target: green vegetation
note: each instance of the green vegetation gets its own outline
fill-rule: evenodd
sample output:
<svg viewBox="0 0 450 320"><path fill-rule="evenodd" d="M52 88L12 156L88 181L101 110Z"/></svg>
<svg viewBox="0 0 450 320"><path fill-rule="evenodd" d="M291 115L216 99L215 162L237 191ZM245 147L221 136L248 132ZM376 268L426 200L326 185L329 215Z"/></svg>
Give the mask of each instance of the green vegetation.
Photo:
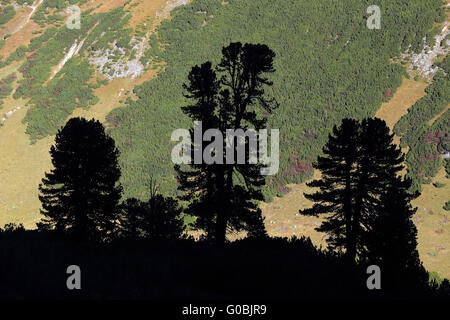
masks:
<svg viewBox="0 0 450 320"><path fill-rule="evenodd" d="M55 22L64 21L67 17L58 13L65 11L64 10L70 5L81 5L90 0L44 0L44 1L35 13L32 18L32 20L39 24L42 27L48 24L54 24Z"/></svg>
<svg viewBox="0 0 450 320"><path fill-rule="evenodd" d="M344 118L362 118L372 116L383 101L388 100L398 87L405 72L403 66L389 61L411 45L412 50L420 50L422 38L432 32L434 23L444 18L440 0L350 1L276 1L263 0L259 2L232 0L225 6L219 1L194 0L191 4L177 8L172 13L173 19L163 22L158 31L149 38L149 47L140 61L154 69L162 65L159 77L133 89L139 100L126 99L127 106L114 111L108 116L109 126L122 152L120 160L124 168L122 180L127 198L148 192L148 179L141 172L147 172L161 182L161 191L173 195L176 189L176 181L170 157L172 145L169 141L171 132L177 128L188 128L192 124L179 108L187 103L183 95L182 86L190 66L209 60L213 63L219 62L220 48L234 41L264 43L274 50L277 56L275 67L278 71L269 90L271 95L275 96L280 107L269 119L268 128L280 128L281 157L279 174L267 178L268 187L264 190L266 199L284 192L286 184L302 182L311 177L313 160L318 156L332 127ZM105 13L93 14L91 10L83 13L81 30L71 30L59 25L51 26L31 40L28 46L19 46L0 66L24 60L20 70L24 74L13 97L29 99L31 106L24 121L28 123L27 129L32 141L54 134L76 107L87 108L98 100L93 93L93 89L103 83L87 84L93 73L85 59L97 52L105 53L108 48L111 60L103 69L112 71L111 63L120 59L113 45L125 49L127 57L135 57L136 51L131 48L133 35L138 39L146 34L140 24L135 32L127 26L130 16L128 4ZM427 108L428 102L422 101L426 116L419 121L426 127L426 120L443 110L444 96L440 94L449 83L441 74L428 89L434 108ZM423 176L415 185L425 182L434 175L442 162L438 145L425 145L417 154L433 157L421 169ZM81 4L86 1L46 0L40 8L46 17L57 14L72 4ZM366 26L366 8L372 4L378 4L382 11L382 29L370 31ZM55 67L74 44L84 41L79 58L71 59L53 79L49 80ZM408 130L406 117L399 126L400 137L408 133L412 140L418 130ZM447 113L433 123L433 129L445 131ZM418 162L414 152L408 155L408 162ZM412 146L407 137L403 137L402 144ZM31 4L32 1L18 1L19 4ZM448 62L444 60L441 67L445 69ZM450 172L448 158L444 163ZM410 176L419 173L412 169Z"/></svg>
<svg viewBox="0 0 450 320"><path fill-rule="evenodd" d="M86 108L98 102L98 98L95 97L92 91L93 87L87 83L93 74L93 70L89 65L87 61L82 61L78 56L70 60L63 69L49 84L38 89L39 93L31 98L30 103L34 105L27 113L23 121L28 122L27 131L32 137L41 137L45 133L52 133L68 118L75 108L80 107Z"/></svg>
<svg viewBox="0 0 450 320"><path fill-rule="evenodd" d="M6 77L0 80L0 110L3 106L3 99L10 95L10 94L13 90L13 84L16 79L17 79L17 76L14 72Z"/></svg>
<svg viewBox="0 0 450 320"><path fill-rule="evenodd" d="M447 201L443 207L444 210L450 211L450 200L448 201Z"/></svg>
<svg viewBox="0 0 450 320"><path fill-rule="evenodd" d="M4 7L0 7L0 25L6 24L8 22L16 15L16 13L13 6L12 5L8 5Z"/></svg>
<svg viewBox="0 0 450 320"><path fill-rule="evenodd" d="M24 78L19 81L17 90L14 94L15 98L30 98L29 102L32 106L23 121L28 123L27 132L31 137L32 142L49 135L55 134L74 109L78 107L86 108L97 103L99 99L93 95L93 89L98 87L100 83L94 84L87 84L93 75L93 69L84 56L98 50L103 51L107 48L111 48L115 39L121 34L123 38L129 37L131 30L124 32L123 28L130 18L121 7L106 13L91 15L86 11L82 16L83 22L80 30L69 29L64 26L49 28L41 35L32 39L28 47L21 45L2 65L8 64L15 60L21 60L26 57L25 61L20 68ZM61 62L65 55L76 42L78 44L85 40L79 56L70 59L59 72L50 80L55 66Z"/></svg>
<svg viewBox="0 0 450 320"><path fill-rule="evenodd" d="M140 61L143 65L147 65L147 63L152 62L162 62L161 56L164 54L161 50L159 42L157 37L156 34L151 34L149 38L149 48L144 54Z"/></svg>
<svg viewBox="0 0 450 320"><path fill-rule="evenodd" d="M444 278L443 280L438 273L434 271L430 271L432 272L428 272L429 278L429 282L432 283L434 282L435 283L438 285L439 285L443 282Z"/></svg>
<svg viewBox="0 0 450 320"><path fill-rule="evenodd" d="M450 80L447 75L450 71L450 58L448 55L442 62L437 64L443 71L438 72L435 76L433 81L426 90L427 94L413 105L394 127L394 132L401 137L401 147L410 147L406 158L408 171L407 176L413 180L413 185L411 191L420 191L422 183L430 183L432 179L436 174L444 163L448 175L450 172L450 159L442 159L441 153L449 152L450 118L450 110L448 110L442 115L431 125L429 123L432 119L444 111L450 102Z"/></svg>
<svg viewBox="0 0 450 320"><path fill-rule="evenodd" d="M128 37L132 29L123 29L128 22L131 16L124 11L123 8L119 7L106 13L99 14L99 23L91 32L87 38L85 42L84 51L88 47L89 52L94 51L100 50L106 48L112 48L112 44L118 39L128 38ZM124 40L121 41L125 42Z"/></svg>
<svg viewBox="0 0 450 320"><path fill-rule="evenodd" d="M446 184L444 183L439 182L435 182L434 184L433 182L433 186L435 186L437 188L441 188L446 186Z"/></svg>
<svg viewBox="0 0 450 320"><path fill-rule="evenodd" d="M80 41L81 36L95 23L95 17L86 16L81 30L71 30L64 27L58 29L54 28L48 30L36 40L31 42L26 51L32 51L20 69L23 75L23 79L19 81L19 85L13 97L31 98L29 103L33 104L24 120L29 123L27 131L31 136L32 141L50 134L54 134L75 107L86 107L95 102L91 89L87 83L93 72L86 61L82 61L78 58L71 59L64 67L52 80L45 84L51 75L52 67L58 64L75 41Z"/></svg>
<svg viewBox="0 0 450 320"><path fill-rule="evenodd" d="M434 24L444 18L441 0L330 1L326 0L312 1L230 0L226 6L219 1L195 0L188 5L173 10L171 21L164 21L159 28L157 42L151 38L151 47L144 60L156 59L168 63L158 77L136 88L137 101L128 100L128 105L113 111L108 117L112 133L121 151L122 180L126 197L134 197L141 193L147 196L148 184L147 172L161 183L161 192L174 194L176 185L170 154L173 145L170 141L171 132L178 128L189 128L192 124L179 108L187 103L183 95L182 86L190 67L208 60L215 64L219 61L221 48L233 42L265 43L276 52L274 83L269 90L281 106L269 119L268 128L280 128L280 173L268 178L264 196L268 199L288 183L299 183L311 177L312 163L320 153L332 127L344 118L361 118L373 116L389 90L394 93L401 82L401 77L405 72L403 66L390 63L390 59L411 45L415 51L421 48L421 40ZM382 29L370 30L366 27L367 7L373 4L379 5L382 11Z"/></svg>
<svg viewBox="0 0 450 320"><path fill-rule="evenodd" d="M15 2L20 5L31 5L33 4L35 0L16 0Z"/></svg>

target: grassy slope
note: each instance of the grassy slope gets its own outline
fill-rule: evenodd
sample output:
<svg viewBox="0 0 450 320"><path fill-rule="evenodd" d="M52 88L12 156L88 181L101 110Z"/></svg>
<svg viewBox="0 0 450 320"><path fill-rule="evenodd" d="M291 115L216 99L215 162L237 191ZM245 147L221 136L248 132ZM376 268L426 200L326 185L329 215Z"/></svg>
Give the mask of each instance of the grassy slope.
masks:
<svg viewBox="0 0 450 320"><path fill-rule="evenodd" d="M0 31L0 39L3 39L4 35L10 34L11 36L7 40L5 45L0 52L6 59L9 55L13 52L21 45L28 45L32 37L34 37L33 32L41 29L38 24L31 20L28 22L28 18L32 10L27 7L24 8L19 8L15 17L5 25Z"/></svg>
<svg viewBox="0 0 450 320"><path fill-rule="evenodd" d="M414 218L418 231L419 255L428 271L436 271L443 277L450 278L450 271L448 267L450 263L450 219L450 214L442 208L450 193L450 179L446 178L443 167L433 181L445 183L445 187L437 188L431 184L425 185L422 194L412 204L419 208ZM315 245L326 245L324 240L325 234L313 230L321 220L320 218L296 216L298 210L311 206L312 202L304 198L303 192L311 192L306 185L306 183L295 185L290 185L291 192L281 198L275 198L273 202L261 205L263 214L266 218L266 225L270 235L291 237L293 234L310 236ZM401 86L390 101L382 104L376 115L387 122L391 130L394 125L408 109L425 94L426 82L404 79ZM318 172L316 172L314 178L319 178ZM270 223L271 219L276 223Z"/></svg>
<svg viewBox="0 0 450 320"><path fill-rule="evenodd" d="M48 151L55 137L49 137L39 140L35 145L30 145L29 136L25 134L26 126L22 121L28 109L25 105L26 101L13 99L9 96L4 102L4 107L0 111L1 115L19 106L23 107L11 116L0 129L0 226L10 222L22 223L28 228L34 228L36 223L40 218L39 213L40 203L38 199L37 187L46 171L51 168L51 164ZM130 90L135 86L155 76L156 70L150 70L135 80L125 79L116 79L106 86L96 89L95 93L100 99L99 103L94 106L89 110L79 109L74 110L73 116L93 117L102 121L109 112L120 105L120 100L124 98L126 91ZM7 57L23 40L26 45L33 36L31 32L40 29L38 25L31 21L15 34L18 39L8 39L7 43L0 53ZM162 9L167 0L155 0L150 3L141 1L141 5L132 9L136 12L146 12L134 15L129 24L136 26L149 16L154 18L157 11ZM18 61L0 70L0 78L5 76L17 70L22 63ZM111 10L113 4L117 6L122 5L127 0L118 0L110 3L106 6L101 6L98 11ZM86 7L95 7L104 1L98 0L86 3ZM18 13L17 20L24 19L28 13L25 9L21 17ZM14 19L11 23L18 23ZM154 19L155 23L160 19Z"/></svg>

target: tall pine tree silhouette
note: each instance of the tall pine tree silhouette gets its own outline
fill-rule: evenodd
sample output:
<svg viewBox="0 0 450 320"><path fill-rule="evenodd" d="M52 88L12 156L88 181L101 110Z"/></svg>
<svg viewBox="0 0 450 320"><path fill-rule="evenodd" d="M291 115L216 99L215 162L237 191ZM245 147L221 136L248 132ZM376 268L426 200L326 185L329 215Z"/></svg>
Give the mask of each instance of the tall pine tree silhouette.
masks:
<svg viewBox="0 0 450 320"><path fill-rule="evenodd" d="M54 168L46 174L39 187L42 208L41 213L45 216L37 226L41 229L54 229L84 240L92 239L104 240L113 236L119 212L118 204L121 197L122 189L118 182L121 174L117 159L119 154L113 139L106 134L103 126L100 122L93 119L89 121L82 118L73 118L56 134L55 145L49 150Z"/></svg>
<svg viewBox="0 0 450 320"><path fill-rule="evenodd" d="M355 175L359 141L359 136L361 128L360 123L355 120L349 119L344 119L340 127L335 126L331 135L330 133L329 140L323 150L324 156L318 157L317 163L313 164L314 168L320 170L322 174L322 179L313 181L307 184L310 187L320 188L320 191L313 194L305 194L305 197L316 202L312 208L300 211L301 214L316 216L320 214L331 214L322 224L317 230L330 233L328 240L331 247L336 248L347 247L347 254L354 259L356 248L356 240L352 229L353 209L353 199L355 191Z"/></svg>
<svg viewBox="0 0 450 320"><path fill-rule="evenodd" d="M363 224L367 227L363 233L362 240L366 249L362 255L362 259L368 264L374 264L379 266L383 272L383 289L404 289L408 287L408 283L421 283L426 285L428 280L428 276L420 261L417 249L417 230L412 219L412 217L418 209L412 207L410 201L417 197L417 194L410 194L408 191L411 185L411 180L406 180L402 181L398 180L386 189L380 197L380 205L373 214L367 215Z"/></svg>
<svg viewBox="0 0 450 320"><path fill-rule="evenodd" d="M258 130L266 124L267 119L258 115L257 109L260 108L270 112L277 106L275 100L266 98L264 88L273 84L266 78L267 74L274 72L273 65L274 52L265 45L233 43L222 49L223 58L215 71L208 61L200 66L193 67L188 77L189 82L184 87L187 92L186 96L195 103L182 109L193 121L202 121L202 135L210 128L219 129L225 138L227 129L234 130L239 129L246 130L250 128ZM176 167L180 184L179 190L186 192L182 199L190 202L186 212L197 217L196 223L197 228L205 230L209 239L214 239L220 247L225 243L227 231L247 231L250 236L266 236L261 212L255 200L263 200L261 189L266 180L260 173L260 164L249 164L249 141L245 140L245 164L229 164L224 157L212 164L193 163L189 168ZM237 141L235 136L231 152L237 160ZM204 146L192 145L192 155L198 149L202 154L205 150ZM226 143L223 143L222 155L230 156L230 149L226 150ZM218 150L207 149L208 154L218 156ZM195 133L191 130L192 138Z"/></svg>
<svg viewBox="0 0 450 320"><path fill-rule="evenodd" d="M307 186L321 188L316 193L304 195L315 203L312 208L301 210L300 214L316 216L320 214L329 214L326 219L317 230L331 234L328 241L332 248L345 249L347 258L354 262L356 257L367 250L363 241L364 230L372 229L369 224L371 215L376 215L382 204L381 196L391 187L398 184L400 172L403 168L402 164L404 157L400 150L393 142L393 137L384 121L376 118L360 121L349 119L344 119L340 127L334 127L333 132L323 150L324 156L320 156L314 167L322 172L322 179L310 182Z"/></svg>

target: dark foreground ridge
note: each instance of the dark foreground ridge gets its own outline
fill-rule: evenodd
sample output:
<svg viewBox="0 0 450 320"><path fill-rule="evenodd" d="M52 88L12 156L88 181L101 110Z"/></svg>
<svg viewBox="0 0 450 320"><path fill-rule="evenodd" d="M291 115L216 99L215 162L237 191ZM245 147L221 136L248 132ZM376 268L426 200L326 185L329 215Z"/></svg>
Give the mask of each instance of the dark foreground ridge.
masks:
<svg viewBox="0 0 450 320"><path fill-rule="evenodd" d="M29 299L77 299L111 300L109 299L196 300L226 301L232 299L250 299L257 301L295 299L356 299L360 300L411 299L448 299L449 290L448 281L444 281L439 289L425 281L423 273L405 275L401 285L390 291L383 290L383 278L381 278L382 290L368 290L365 282L369 276L366 272L367 266L347 263L344 258L316 249L308 239L296 239L274 238L258 240L247 239L229 243L221 249L207 243L190 240L164 241L131 241L119 240L106 244L81 243L51 232L17 230L2 232L0 240L0 299L16 300ZM69 290L66 284L68 278L67 269L70 265L78 265L81 271L81 290Z"/></svg>

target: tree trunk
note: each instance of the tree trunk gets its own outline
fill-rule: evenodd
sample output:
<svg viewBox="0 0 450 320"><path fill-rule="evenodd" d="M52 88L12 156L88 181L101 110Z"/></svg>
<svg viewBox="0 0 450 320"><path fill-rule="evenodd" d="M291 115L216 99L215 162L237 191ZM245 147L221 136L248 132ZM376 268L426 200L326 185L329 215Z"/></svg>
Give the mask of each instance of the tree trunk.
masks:
<svg viewBox="0 0 450 320"><path fill-rule="evenodd" d="M226 196L230 194L230 185L228 177L226 174L227 172L223 165L222 165L218 171L219 173L217 178L218 184L218 208L217 213L215 233L216 243L218 247L224 247L226 239L227 219L228 202L231 200Z"/></svg>
<svg viewBox="0 0 450 320"><path fill-rule="evenodd" d="M345 180L346 178L345 193L344 212L345 216L346 238L346 255L347 259L353 263L356 257L356 240L354 235L353 224L352 196L351 183L351 171L352 163L348 163L347 164L346 171L346 175ZM347 160L347 163L352 161Z"/></svg>

